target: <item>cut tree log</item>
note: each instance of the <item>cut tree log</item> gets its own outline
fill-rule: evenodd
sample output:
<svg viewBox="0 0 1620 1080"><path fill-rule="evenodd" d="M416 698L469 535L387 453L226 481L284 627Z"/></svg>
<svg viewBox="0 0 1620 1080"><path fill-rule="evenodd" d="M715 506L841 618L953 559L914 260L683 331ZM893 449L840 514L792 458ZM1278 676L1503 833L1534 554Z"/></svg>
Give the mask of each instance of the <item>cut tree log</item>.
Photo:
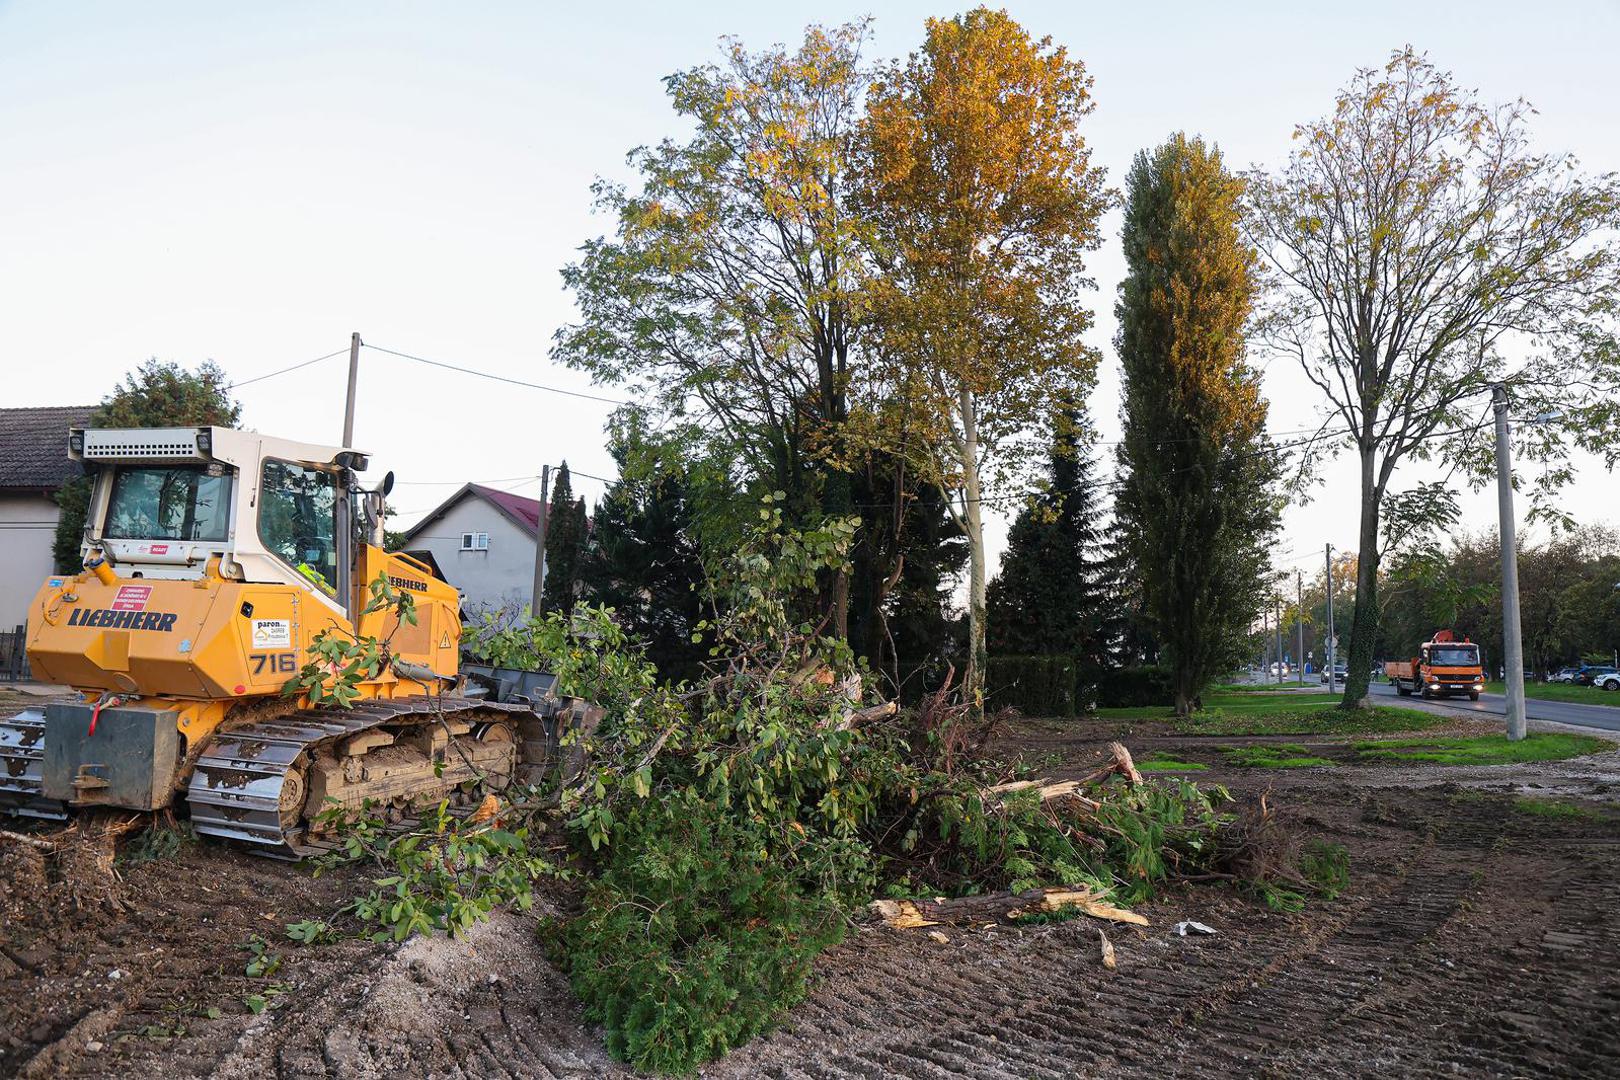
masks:
<svg viewBox="0 0 1620 1080"><path fill-rule="evenodd" d="M1083 778L1078 782L1084 785L1098 782L1115 773L1122 775L1130 784L1143 784L1143 777L1137 769L1129 751L1124 745L1116 741L1109 744L1109 750L1112 760L1106 765Z"/></svg>
<svg viewBox="0 0 1620 1080"><path fill-rule="evenodd" d="M844 713L838 722L832 725L833 730L843 731L859 728L875 720L882 719L895 714L898 708L897 703L892 701Z"/></svg>
<svg viewBox="0 0 1620 1080"><path fill-rule="evenodd" d="M1049 779L1012 781L990 787L985 790L984 795L993 797L1034 789L1042 803L1055 799L1071 796L1092 808L1099 806L1097 802L1079 794L1080 781L1076 780L1057 781Z"/></svg>
<svg viewBox="0 0 1620 1080"><path fill-rule="evenodd" d="M970 925L991 922L1015 922L1021 917L1037 914L1055 914L1071 907L1096 918L1145 926L1149 923L1145 917L1106 902L1101 894L1085 885L1045 887L1016 893L1004 892L957 898L936 898L932 900L876 900L869 905L870 911L887 926L897 929L909 929L937 925Z"/></svg>

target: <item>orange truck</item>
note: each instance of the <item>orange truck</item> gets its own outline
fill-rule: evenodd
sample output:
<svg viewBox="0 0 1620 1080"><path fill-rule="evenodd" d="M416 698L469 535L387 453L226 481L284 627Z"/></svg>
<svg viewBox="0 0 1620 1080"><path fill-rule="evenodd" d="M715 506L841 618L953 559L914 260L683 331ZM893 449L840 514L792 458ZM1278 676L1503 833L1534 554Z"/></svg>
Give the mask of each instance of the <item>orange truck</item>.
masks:
<svg viewBox="0 0 1620 1080"><path fill-rule="evenodd" d="M1465 637L1460 640L1449 630L1438 630L1431 641L1421 644L1419 654L1408 660L1386 662L1385 673L1400 695L1407 696L1417 693L1426 698L1466 693L1471 700L1478 701L1484 686L1484 674L1481 662L1479 646Z"/></svg>

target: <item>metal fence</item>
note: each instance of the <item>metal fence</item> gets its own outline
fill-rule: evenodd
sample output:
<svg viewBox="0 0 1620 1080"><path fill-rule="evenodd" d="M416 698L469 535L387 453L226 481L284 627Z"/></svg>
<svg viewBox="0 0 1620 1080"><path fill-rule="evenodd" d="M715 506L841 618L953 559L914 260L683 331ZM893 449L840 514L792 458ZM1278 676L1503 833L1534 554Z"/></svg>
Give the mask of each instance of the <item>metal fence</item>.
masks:
<svg viewBox="0 0 1620 1080"><path fill-rule="evenodd" d="M27 680L31 677L25 650L25 625L19 624L10 632L0 632L0 682L17 682Z"/></svg>

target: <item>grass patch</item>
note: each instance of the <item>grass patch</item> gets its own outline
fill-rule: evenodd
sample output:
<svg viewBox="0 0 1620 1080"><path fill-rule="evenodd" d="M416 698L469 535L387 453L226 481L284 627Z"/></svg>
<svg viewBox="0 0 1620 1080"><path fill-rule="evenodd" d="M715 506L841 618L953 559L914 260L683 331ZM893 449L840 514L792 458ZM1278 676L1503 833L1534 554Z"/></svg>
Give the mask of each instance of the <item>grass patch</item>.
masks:
<svg viewBox="0 0 1620 1080"><path fill-rule="evenodd" d="M1588 804L1564 800L1527 796L1521 796L1514 799L1514 807L1517 811L1550 819L1559 820L1593 819L1602 816L1599 809Z"/></svg>
<svg viewBox="0 0 1620 1080"><path fill-rule="evenodd" d="M1175 724L1175 729L1179 734L1236 736L1251 735L1346 735L1396 733L1426 730L1450 722L1453 718L1420 710L1383 706L1354 710L1343 710L1334 705L1320 705L1301 709L1234 712L1222 709L1207 710Z"/></svg>
<svg viewBox="0 0 1620 1080"><path fill-rule="evenodd" d="M1312 755L1306 746L1292 743L1277 743L1220 748L1228 763L1241 768L1288 768L1329 767L1336 764L1332 760Z"/></svg>
<svg viewBox="0 0 1620 1080"><path fill-rule="evenodd" d="M1591 736L1556 733L1535 733L1517 742L1510 742L1505 735L1445 738L1441 737L1367 741L1354 744L1361 760L1393 763L1418 763L1452 765L1488 765L1561 760L1609 750L1615 745L1607 740Z"/></svg>
<svg viewBox="0 0 1620 1080"><path fill-rule="evenodd" d="M1286 681L1280 684L1274 682L1258 684L1234 683L1218 684L1212 688L1212 692L1221 693L1243 693L1262 692L1295 691L1312 686L1312 682Z"/></svg>
<svg viewBox="0 0 1620 1080"><path fill-rule="evenodd" d="M1526 696L1533 699L1583 704L1602 705L1613 707L1620 706L1620 693L1607 691L1597 687L1557 683L1527 683L1525 687ZM1497 681L1486 683L1485 692L1502 695L1505 691L1504 683Z"/></svg>
<svg viewBox="0 0 1620 1080"><path fill-rule="evenodd" d="M1208 766L1202 763L1183 761L1162 752L1154 752L1134 761L1141 772L1182 772L1206 770Z"/></svg>

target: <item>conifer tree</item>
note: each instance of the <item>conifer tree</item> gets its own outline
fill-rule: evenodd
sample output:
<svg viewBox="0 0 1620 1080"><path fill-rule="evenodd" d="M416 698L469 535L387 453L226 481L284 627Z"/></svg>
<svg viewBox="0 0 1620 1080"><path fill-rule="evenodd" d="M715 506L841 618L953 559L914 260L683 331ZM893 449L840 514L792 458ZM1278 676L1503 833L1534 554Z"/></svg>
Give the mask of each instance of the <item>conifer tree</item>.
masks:
<svg viewBox="0 0 1620 1080"><path fill-rule="evenodd" d="M1008 546L997 577L988 588L988 605L992 653L1007 655L1063 654L1078 659L1084 672L1093 674L1109 662L1108 597L1103 593L1107 553L1103 550L1102 511L1089 450L1073 432L1060 434L1052 447L1047 484L1036 500L1020 512L1010 530Z"/></svg>
<svg viewBox="0 0 1620 1080"><path fill-rule="evenodd" d="M554 480L548 511L545 559L546 568L541 610L570 612L578 599L581 555L585 539L587 518L583 499L576 500L572 493L571 478L567 463L563 462Z"/></svg>
<svg viewBox="0 0 1620 1080"><path fill-rule="evenodd" d="M1241 657L1260 598L1267 545L1277 526L1278 503L1269 490L1277 469L1264 434L1266 411L1257 372L1245 359L1244 328L1253 298L1255 253L1239 237L1241 182L1224 169L1219 150L1179 134L1154 151L1139 153L1128 176L1124 244L1128 269L1116 308L1121 325L1116 342L1124 370L1124 435L1119 457L1126 473L1116 504L1136 562L1147 614L1172 674L1178 716L1197 708L1203 687Z"/></svg>
<svg viewBox="0 0 1620 1080"><path fill-rule="evenodd" d="M703 568L691 503L684 476L664 473L641 482L622 480L611 487L598 505L580 569L580 583L592 602L613 608L622 627L645 644L647 655L664 679L677 680L695 677L709 645L691 640L703 613Z"/></svg>

